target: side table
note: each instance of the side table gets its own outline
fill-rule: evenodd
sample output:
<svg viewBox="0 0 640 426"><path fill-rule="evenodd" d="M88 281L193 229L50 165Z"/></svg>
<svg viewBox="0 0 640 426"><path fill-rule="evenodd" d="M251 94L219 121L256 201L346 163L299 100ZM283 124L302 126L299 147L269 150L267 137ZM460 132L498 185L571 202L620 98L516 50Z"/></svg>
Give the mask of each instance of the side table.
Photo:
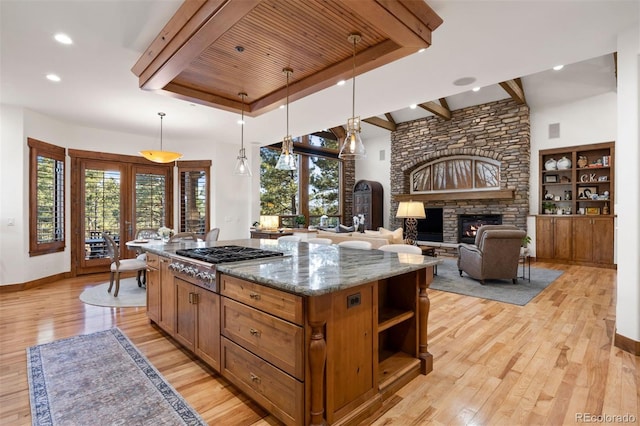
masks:
<svg viewBox="0 0 640 426"><path fill-rule="evenodd" d="M437 248L425 245L418 245L418 246L422 251L422 255L425 256L437 257L437 254L435 250ZM437 265L438 264L434 265L434 275L437 275Z"/></svg>
<svg viewBox="0 0 640 426"><path fill-rule="evenodd" d="M522 266L522 275L518 276L518 278L527 279L530 283L530 274L531 262L530 249L523 247L521 247L520 252L519 262Z"/></svg>

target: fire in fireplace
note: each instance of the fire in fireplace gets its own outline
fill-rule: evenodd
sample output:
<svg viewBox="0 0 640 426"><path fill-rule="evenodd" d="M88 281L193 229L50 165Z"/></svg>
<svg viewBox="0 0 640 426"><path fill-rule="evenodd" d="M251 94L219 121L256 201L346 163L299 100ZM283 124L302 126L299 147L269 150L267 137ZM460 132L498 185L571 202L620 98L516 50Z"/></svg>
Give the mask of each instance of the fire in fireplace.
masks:
<svg viewBox="0 0 640 426"><path fill-rule="evenodd" d="M480 214L476 215L458 215L458 241L462 243L468 243L473 244L475 241L475 237L478 229L484 225L498 225L502 224L502 215L496 214Z"/></svg>

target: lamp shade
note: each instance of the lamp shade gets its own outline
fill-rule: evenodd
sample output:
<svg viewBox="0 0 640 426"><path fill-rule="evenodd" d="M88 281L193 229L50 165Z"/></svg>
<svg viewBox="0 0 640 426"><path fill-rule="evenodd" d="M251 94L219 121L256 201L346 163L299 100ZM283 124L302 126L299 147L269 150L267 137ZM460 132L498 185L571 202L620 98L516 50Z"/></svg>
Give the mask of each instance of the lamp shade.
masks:
<svg viewBox="0 0 640 426"><path fill-rule="evenodd" d="M160 163L169 163L177 160L183 156L181 153L166 151L147 150L138 152L145 158L153 162Z"/></svg>
<svg viewBox="0 0 640 426"><path fill-rule="evenodd" d="M259 223L260 221L260 225L263 229L272 230L277 229L279 226L279 216L263 215L261 215L260 218Z"/></svg>
<svg viewBox="0 0 640 426"><path fill-rule="evenodd" d="M426 218L426 215L423 202L405 201L399 202L396 218L409 218L422 219Z"/></svg>

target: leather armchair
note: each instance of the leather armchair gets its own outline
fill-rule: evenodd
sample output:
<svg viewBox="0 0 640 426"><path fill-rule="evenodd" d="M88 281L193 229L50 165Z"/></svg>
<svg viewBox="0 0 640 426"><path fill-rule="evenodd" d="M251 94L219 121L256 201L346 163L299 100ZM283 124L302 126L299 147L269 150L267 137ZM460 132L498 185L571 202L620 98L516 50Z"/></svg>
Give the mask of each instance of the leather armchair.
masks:
<svg viewBox="0 0 640 426"><path fill-rule="evenodd" d="M473 278L479 280L482 285L486 279L511 279L516 285L519 259L522 240L527 232L518 229L514 226L508 225L484 225L478 231L476 237L476 244L460 244L459 248L458 267L461 277L463 271Z"/></svg>

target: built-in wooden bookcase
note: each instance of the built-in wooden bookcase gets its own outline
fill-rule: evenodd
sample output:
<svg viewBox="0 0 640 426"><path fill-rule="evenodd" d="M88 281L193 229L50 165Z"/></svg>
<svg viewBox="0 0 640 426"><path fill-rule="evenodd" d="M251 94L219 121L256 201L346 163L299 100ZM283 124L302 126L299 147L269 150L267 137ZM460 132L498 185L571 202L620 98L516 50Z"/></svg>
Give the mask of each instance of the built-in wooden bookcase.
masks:
<svg viewBox="0 0 640 426"><path fill-rule="evenodd" d="M540 176L540 196L539 215L536 219L536 258L541 260L610 267L614 267L614 211L615 189L614 182L615 172L615 142L603 143L545 150L539 152ZM548 162L556 166L548 167Z"/></svg>
<svg viewBox="0 0 640 426"><path fill-rule="evenodd" d="M552 214L589 215L614 215L614 183L614 142L604 143L546 150L540 150L540 203L539 214L545 214L545 203L554 204L555 208ZM548 161L562 162L565 158L571 161L569 168L558 167L550 170L545 167Z"/></svg>

